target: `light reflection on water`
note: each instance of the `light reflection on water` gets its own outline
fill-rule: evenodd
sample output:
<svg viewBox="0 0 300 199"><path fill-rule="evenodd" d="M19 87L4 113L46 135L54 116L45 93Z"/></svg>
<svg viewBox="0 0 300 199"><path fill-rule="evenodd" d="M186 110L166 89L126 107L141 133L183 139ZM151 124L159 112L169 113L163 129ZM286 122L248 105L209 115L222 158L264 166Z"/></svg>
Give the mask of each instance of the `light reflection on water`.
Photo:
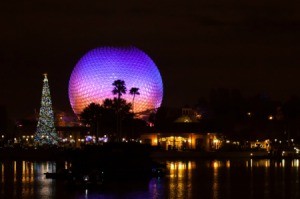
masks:
<svg viewBox="0 0 300 199"><path fill-rule="evenodd" d="M0 162L0 198L300 198L300 190L299 159L289 160L278 160L278 161L266 159L258 160L253 159L247 160L240 160L209 160L187 161L165 161L167 168L167 175L162 178L155 178L151 179L147 182L132 182L129 184L116 183L112 189L106 190L73 189L71 190L66 189L64 183L55 180L45 179L44 172L55 172L57 168L69 168L71 163L65 162L42 162L20 161L10 161Z"/></svg>
<svg viewBox="0 0 300 199"><path fill-rule="evenodd" d="M195 162L190 162L192 161L186 162L182 162L179 161L175 162L167 162L168 169L170 173L169 178L169 187L168 191L170 199L171 198L190 198L190 194L192 187L192 180L191 182L192 174L192 170L195 169Z"/></svg>
<svg viewBox="0 0 300 199"><path fill-rule="evenodd" d="M54 191L53 186L51 186L55 183L51 180L45 180L43 173L48 171L51 172L55 172L56 170L54 162L40 162L40 163L25 161L6 161L0 163L1 177L1 197L2 195L6 198L55 198Z"/></svg>

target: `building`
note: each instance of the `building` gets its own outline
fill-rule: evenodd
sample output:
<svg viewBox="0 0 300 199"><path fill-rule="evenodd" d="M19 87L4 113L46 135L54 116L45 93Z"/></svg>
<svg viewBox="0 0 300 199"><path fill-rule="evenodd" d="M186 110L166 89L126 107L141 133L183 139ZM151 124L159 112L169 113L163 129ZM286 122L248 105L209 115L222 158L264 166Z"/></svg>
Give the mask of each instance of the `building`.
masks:
<svg viewBox="0 0 300 199"><path fill-rule="evenodd" d="M186 150L213 151L219 149L221 142L218 138L218 134L214 132L208 127L206 123L201 121L201 116L191 109L185 107L182 111L182 115L173 122L160 129L157 129L155 133L150 133L141 135L141 139L143 143L158 147L159 148L165 150L177 150L179 151Z"/></svg>
<svg viewBox="0 0 300 199"><path fill-rule="evenodd" d="M217 133L201 133L200 131L196 132L187 132L182 131L184 132L163 132L159 133L143 134L141 137L142 142L146 144L150 144L152 146L156 146L164 150L173 150L180 151L189 150L212 151L219 149L221 142L217 137Z"/></svg>
<svg viewBox="0 0 300 199"><path fill-rule="evenodd" d="M267 151L270 151L271 147L271 143L269 139L265 139L267 140L260 140L252 141L248 142L250 143L250 148L252 149L256 148L257 149L263 149Z"/></svg>

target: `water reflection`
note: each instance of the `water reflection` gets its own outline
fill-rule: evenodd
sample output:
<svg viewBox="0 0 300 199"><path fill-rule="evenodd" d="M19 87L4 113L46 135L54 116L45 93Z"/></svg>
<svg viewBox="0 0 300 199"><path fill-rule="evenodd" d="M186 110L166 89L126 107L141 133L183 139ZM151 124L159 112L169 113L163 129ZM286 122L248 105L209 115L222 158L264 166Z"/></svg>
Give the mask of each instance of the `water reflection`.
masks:
<svg viewBox="0 0 300 199"><path fill-rule="evenodd" d="M1 163L1 195L2 195L8 198L20 198L18 197L26 198L30 198L34 196L40 198L49 198L54 197L53 193L53 186L54 182L51 180L45 180L43 172L55 172L55 163L51 162L45 162L41 163L24 161L7 161Z"/></svg>
<svg viewBox="0 0 300 199"><path fill-rule="evenodd" d="M299 196L300 183L299 182L299 159L289 160L251 159L249 160L223 160L201 161L184 162L180 161L168 162L170 173L168 187L168 194L169 198L198 198L200 195L204 198L243 198L247 192L247 197L252 198L278 198L277 196L284 198Z"/></svg>
<svg viewBox="0 0 300 199"><path fill-rule="evenodd" d="M192 161L186 162L177 161L175 162L167 162L167 166L169 170L170 173L169 178L169 189L168 193L170 198L177 198L175 197L184 198L189 198L191 194L192 186L193 185L191 179L192 175L192 171L195 167L195 162L190 162Z"/></svg>
<svg viewBox="0 0 300 199"><path fill-rule="evenodd" d="M258 160L251 159L247 161L245 161L245 165L247 168L250 167L263 167L268 168L273 167L284 168L285 166L292 167L299 167L299 159L288 160L284 159L276 160L268 160L270 159Z"/></svg>
<svg viewBox="0 0 300 199"><path fill-rule="evenodd" d="M267 159L259 160L254 159L246 160L209 160L187 161L166 161L168 173L166 177L149 179L149 181L126 184L116 183L112 190L97 190L83 189L67 190L63 184L50 179L45 179L44 172L54 172L60 168L68 168L71 166L69 162L41 162L19 161L10 161L0 162L0 198L243 198L247 195L247 198L300 198L300 190L299 159L289 160L271 160ZM145 186L141 186L144 182Z"/></svg>
<svg viewBox="0 0 300 199"><path fill-rule="evenodd" d="M213 176L212 191L212 198L218 198L219 192L219 182L218 177L219 167L221 166L221 162L219 161L214 161L213 164Z"/></svg>
<svg viewBox="0 0 300 199"><path fill-rule="evenodd" d="M292 163L292 167L299 167L299 159L295 160L293 160Z"/></svg>

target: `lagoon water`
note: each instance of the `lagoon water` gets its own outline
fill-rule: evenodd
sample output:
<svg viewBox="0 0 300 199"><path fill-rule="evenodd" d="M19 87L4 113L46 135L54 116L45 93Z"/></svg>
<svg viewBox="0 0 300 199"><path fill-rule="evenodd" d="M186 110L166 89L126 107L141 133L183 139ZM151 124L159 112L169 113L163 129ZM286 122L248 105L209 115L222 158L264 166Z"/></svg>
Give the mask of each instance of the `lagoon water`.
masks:
<svg viewBox="0 0 300 199"><path fill-rule="evenodd" d="M285 160L270 160L266 159L258 160L253 159L249 160L237 159L233 160L208 160L186 161L163 161L167 164L168 172L166 176L162 178L153 178L149 180L140 182L133 181L129 183L127 182L118 182L105 189L101 188L91 189L79 188L73 189L66 186L64 182L50 179L46 179L43 173L48 172L55 172L58 167L68 167L71 165L67 162L44 162L22 161L0 161L0 198L36 198L40 199L53 198L79 198L88 199L101 198L105 199L122 198L156 199L157 198L182 198L186 199L191 198L261 198L300 198L300 164L299 159Z"/></svg>

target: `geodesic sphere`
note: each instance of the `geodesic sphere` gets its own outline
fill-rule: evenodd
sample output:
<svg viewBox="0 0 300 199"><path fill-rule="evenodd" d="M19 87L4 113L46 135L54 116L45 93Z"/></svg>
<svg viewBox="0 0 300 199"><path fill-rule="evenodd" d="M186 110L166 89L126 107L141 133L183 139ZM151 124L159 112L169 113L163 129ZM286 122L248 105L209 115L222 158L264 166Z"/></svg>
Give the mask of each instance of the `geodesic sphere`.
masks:
<svg viewBox="0 0 300 199"><path fill-rule="evenodd" d="M72 72L69 82L69 99L74 112L78 115L91 103L97 103L102 104L103 99L117 97L112 94L113 87L112 83L119 79L125 81L127 93L122 96L126 101L132 103L133 101L133 95L129 95L129 90L133 87L139 88L140 95L136 95L134 101L134 112L137 113L152 109L158 108L161 104L163 96L163 85L160 73L156 65L147 54L135 47L100 47L87 52L78 62Z"/></svg>

